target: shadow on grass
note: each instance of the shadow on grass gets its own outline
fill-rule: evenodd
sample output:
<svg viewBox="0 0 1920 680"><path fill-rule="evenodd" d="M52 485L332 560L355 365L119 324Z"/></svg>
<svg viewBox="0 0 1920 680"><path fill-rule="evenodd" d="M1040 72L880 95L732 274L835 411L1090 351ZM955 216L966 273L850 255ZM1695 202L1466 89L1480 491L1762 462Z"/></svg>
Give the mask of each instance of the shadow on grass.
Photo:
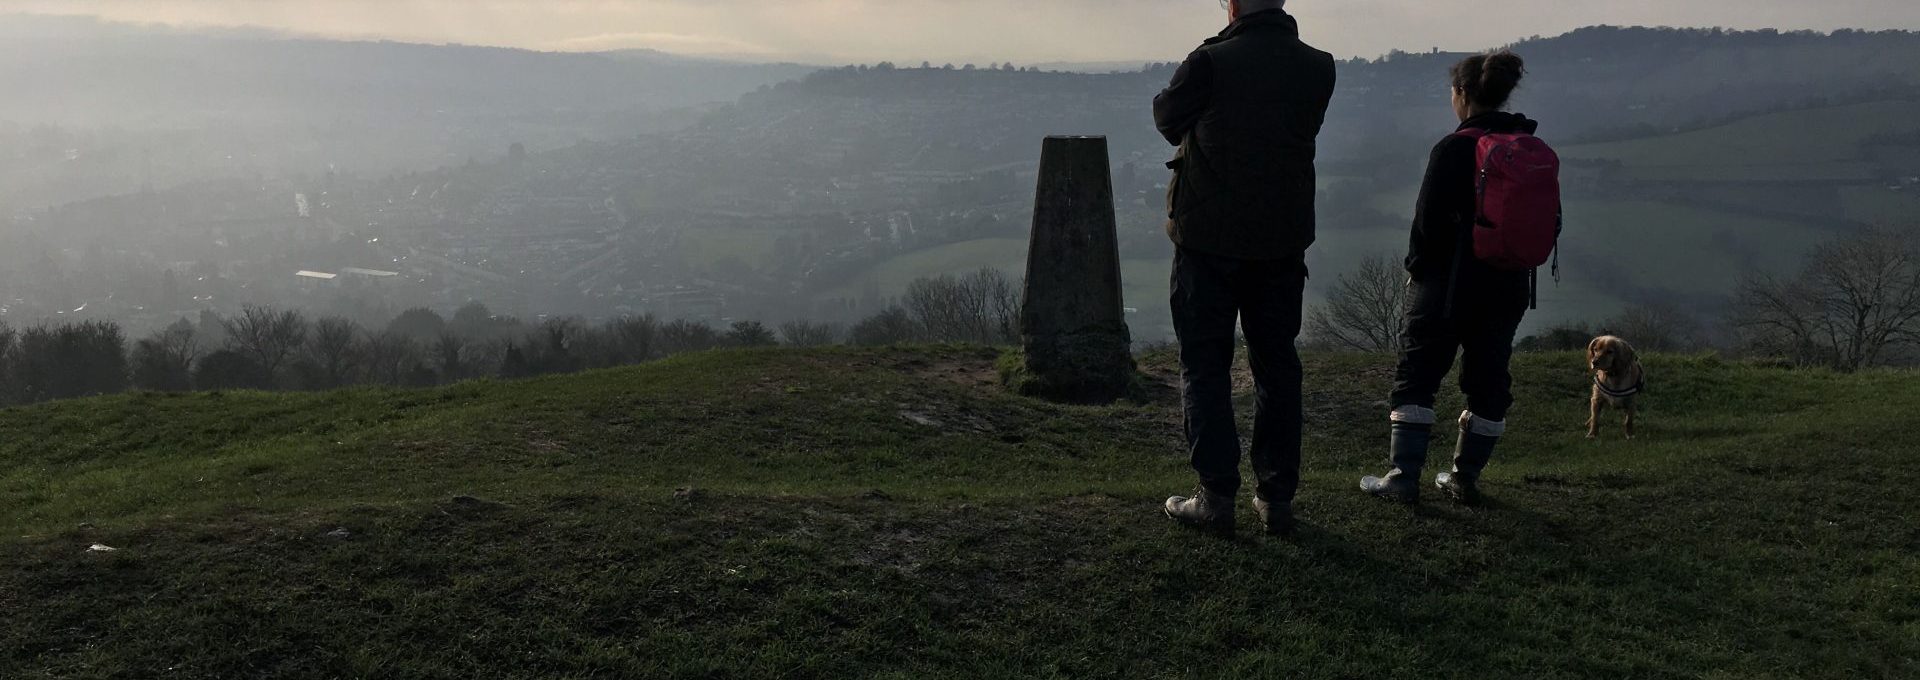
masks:
<svg viewBox="0 0 1920 680"><path fill-rule="evenodd" d="M118 533L77 530L30 545L1 569L0 676L59 677L85 671L136 676L167 667L180 677L409 675L414 676L843 677L890 673L913 677L1045 676L1124 677L1183 675L1276 676L1413 676L1456 667L1502 676L1651 676L1851 669L1874 674L1892 667L1808 652L1823 639L1772 635L1762 622L1789 621L1797 632L1828 621L1743 592L1737 564L1715 564L1695 538L1632 524L1631 502L1583 482L1572 487L1494 486L1480 507L1434 502L1407 509L1354 493L1317 499L1291 541L1263 536L1245 516L1236 539L1219 540L1169 522L1151 501L1092 496L1033 503L949 504L889 500L731 497L637 498L579 493L503 504L475 498L357 508L280 520L237 513L230 521ZM88 555L83 546L98 540L121 550Z"/></svg>

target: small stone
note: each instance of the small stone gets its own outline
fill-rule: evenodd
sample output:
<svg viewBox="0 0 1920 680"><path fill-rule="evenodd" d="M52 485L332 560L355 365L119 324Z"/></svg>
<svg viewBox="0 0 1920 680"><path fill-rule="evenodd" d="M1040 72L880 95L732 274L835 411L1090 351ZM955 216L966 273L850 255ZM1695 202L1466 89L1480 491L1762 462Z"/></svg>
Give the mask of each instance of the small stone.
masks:
<svg viewBox="0 0 1920 680"><path fill-rule="evenodd" d="M106 545L97 543L90 546L88 552L104 553L117 551L119 549Z"/></svg>
<svg viewBox="0 0 1920 680"><path fill-rule="evenodd" d="M348 530L344 528L336 528L336 529L327 533L325 536L336 539L345 539L351 537L352 533Z"/></svg>
<svg viewBox="0 0 1920 680"><path fill-rule="evenodd" d="M88 531L96 529L95 525L91 523L85 522L78 524L76 528L84 531Z"/></svg>

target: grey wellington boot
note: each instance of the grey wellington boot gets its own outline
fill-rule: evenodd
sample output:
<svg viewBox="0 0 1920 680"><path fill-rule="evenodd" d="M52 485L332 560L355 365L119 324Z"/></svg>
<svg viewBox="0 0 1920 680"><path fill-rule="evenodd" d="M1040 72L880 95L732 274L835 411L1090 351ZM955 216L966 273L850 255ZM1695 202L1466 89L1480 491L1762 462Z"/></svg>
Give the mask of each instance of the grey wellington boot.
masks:
<svg viewBox="0 0 1920 680"><path fill-rule="evenodd" d="M1452 472L1439 474L1436 478L1436 486L1460 503L1468 505L1478 504L1483 498L1478 483L1481 473L1489 463L1500 438L1504 433L1505 423L1490 421L1475 416L1470 412L1463 412L1460 422L1460 435L1455 451Z"/></svg>
<svg viewBox="0 0 1920 680"><path fill-rule="evenodd" d="M1390 461L1394 467L1385 477L1367 476L1359 483L1362 490L1377 497L1409 504L1418 503L1421 472L1426 461L1434 418L1432 410L1416 407L1400 407L1393 415Z"/></svg>
<svg viewBox="0 0 1920 680"><path fill-rule="evenodd" d="M1175 496L1168 499L1163 507L1167 516L1182 523L1215 533L1233 535L1235 522L1233 497L1209 492L1203 485L1196 492L1194 497Z"/></svg>

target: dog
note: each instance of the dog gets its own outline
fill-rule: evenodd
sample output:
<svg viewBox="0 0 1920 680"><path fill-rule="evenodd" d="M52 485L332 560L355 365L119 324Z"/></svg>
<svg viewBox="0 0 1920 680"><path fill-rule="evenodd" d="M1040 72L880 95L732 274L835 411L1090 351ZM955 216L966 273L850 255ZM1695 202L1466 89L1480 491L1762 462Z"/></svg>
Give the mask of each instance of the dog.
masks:
<svg viewBox="0 0 1920 680"><path fill-rule="evenodd" d="M1645 388L1645 373L1633 347L1624 339L1609 335L1596 338L1590 342L1587 351L1587 364L1594 377L1591 395L1587 439L1598 438L1599 421L1602 411L1609 406L1623 410L1625 414L1625 431L1627 440L1633 439L1639 397Z"/></svg>

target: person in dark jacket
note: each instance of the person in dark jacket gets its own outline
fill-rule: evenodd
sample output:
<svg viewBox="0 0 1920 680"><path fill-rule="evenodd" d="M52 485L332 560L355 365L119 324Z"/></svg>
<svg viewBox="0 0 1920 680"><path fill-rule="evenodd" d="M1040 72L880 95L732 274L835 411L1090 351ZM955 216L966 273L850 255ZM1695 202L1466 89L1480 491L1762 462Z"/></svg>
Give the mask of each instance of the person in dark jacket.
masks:
<svg viewBox="0 0 1920 680"><path fill-rule="evenodd" d="M1179 149L1171 163L1167 232L1177 247L1172 274L1171 306L1181 354L1186 440L1201 485L1193 497L1170 497L1163 508L1172 519L1231 532L1240 478L1240 441L1230 394L1236 318L1244 331L1257 388L1255 423L1250 455L1257 480L1254 505L1270 532L1285 533L1293 528L1292 504L1298 483L1302 437L1301 366L1294 346L1300 330L1306 251L1314 240L1315 155L1317 138L1336 83L1333 57L1302 42L1296 20L1283 10L1284 0L1226 0L1231 25L1191 54L1153 104L1158 130Z"/></svg>
<svg viewBox="0 0 1920 680"><path fill-rule="evenodd" d="M1406 269L1411 275L1408 307L1404 313L1400 354L1392 400L1391 470L1382 477L1364 477L1360 488L1376 496L1408 503L1418 502L1421 476L1437 416L1434 410L1437 392L1459 355L1461 387L1470 409L1461 416L1452 472L1438 474L1437 486L1460 501L1478 501L1478 481L1505 429L1506 415L1513 402L1509 364L1515 332L1529 305L1532 284L1529 271L1499 271L1471 254L1471 233L1477 213L1477 139L1457 133L1475 128L1494 133L1534 133L1539 125L1522 115L1502 111L1524 75L1524 61L1509 51L1469 57L1451 68L1453 109L1461 121L1458 129L1434 147L1415 211Z"/></svg>

